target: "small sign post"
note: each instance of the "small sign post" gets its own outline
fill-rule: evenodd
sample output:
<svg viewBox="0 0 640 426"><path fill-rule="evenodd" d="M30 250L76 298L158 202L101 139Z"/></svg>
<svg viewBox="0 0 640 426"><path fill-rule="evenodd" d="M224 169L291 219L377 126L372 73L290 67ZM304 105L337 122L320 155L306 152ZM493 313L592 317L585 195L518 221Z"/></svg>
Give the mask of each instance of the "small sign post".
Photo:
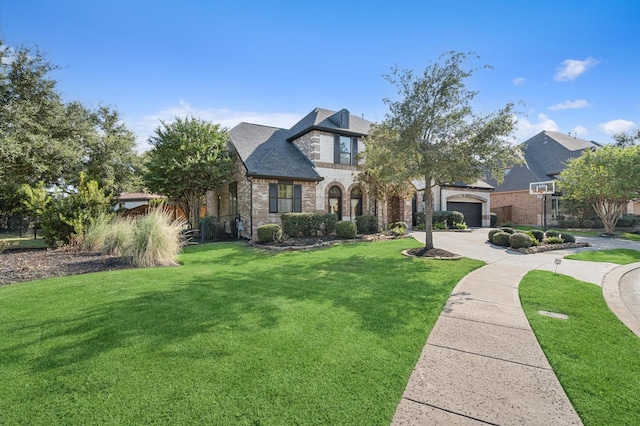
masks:
<svg viewBox="0 0 640 426"><path fill-rule="evenodd" d="M541 223L543 227L543 231L546 232L547 231L546 204L546 195L555 193L555 181L547 181L543 182L530 182L530 195L538 195L538 198L542 199L542 206Z"/></svg>

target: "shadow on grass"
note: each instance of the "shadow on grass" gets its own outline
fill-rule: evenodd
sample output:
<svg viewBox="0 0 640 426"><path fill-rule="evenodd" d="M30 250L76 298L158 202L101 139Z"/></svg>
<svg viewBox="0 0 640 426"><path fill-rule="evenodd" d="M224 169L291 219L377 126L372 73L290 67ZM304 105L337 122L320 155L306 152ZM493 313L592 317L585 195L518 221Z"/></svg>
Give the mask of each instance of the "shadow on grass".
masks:
<svg viewBox="0 0 640 426"><path fill-rule="evenodd" d="M421 332L426 337L457 281L472 268L469 264L442 262L416 262L400 255L400 245L348 245L311 252L267 253L246 248L238 244L194 248L184 255L184 267L173 268L121 271L112 274L69 278L77 284L70 297L78 298L78 305L41 320L27 319L15 324L10 331L24 335L23 339L4 348L4 362L19 362L30 356L34 370L47 370L82 362L118 348L133 347L163 356L172 356L179 345L198 335L207 334L207 344L204 348L179 353L189 357L210 358L231 355L225 349L224 340L276 328L291 309L304 309L309 306L327 308L326 315L333 315L336 309L356 318L352 324L382 339L392 339L400 335Z"/></svg>

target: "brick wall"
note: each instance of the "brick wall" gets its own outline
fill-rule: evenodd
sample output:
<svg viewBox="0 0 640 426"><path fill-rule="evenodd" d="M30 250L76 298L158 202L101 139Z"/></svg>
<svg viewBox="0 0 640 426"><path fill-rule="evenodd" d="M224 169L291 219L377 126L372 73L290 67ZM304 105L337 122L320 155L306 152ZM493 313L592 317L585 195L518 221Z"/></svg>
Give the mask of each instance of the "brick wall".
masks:
<svg viewBox="0 0 640 426"><path fill-rule="evenodd" d="M505 192L491 193L491 207L494 208L506 206L512 206L512 221L514 224L527 225L541 225L541 219L542 201L534 195L530 195L528 191L515 191L511 192ZM547 205L547 214L550 214L550 201L551 197L549 195Z"/></svg>

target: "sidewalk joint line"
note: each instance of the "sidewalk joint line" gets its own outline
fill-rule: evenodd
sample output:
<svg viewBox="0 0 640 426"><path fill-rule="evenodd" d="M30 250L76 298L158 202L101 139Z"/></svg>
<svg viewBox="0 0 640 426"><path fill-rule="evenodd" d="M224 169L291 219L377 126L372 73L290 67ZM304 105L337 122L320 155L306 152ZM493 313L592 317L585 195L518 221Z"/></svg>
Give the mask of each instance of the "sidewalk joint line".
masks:
<svg viewBox="0 0 640 426"><path fill-rule="evenodd" d="M453 350L459 352L478 356L496 360L505 362L512 363L537 369L549 371L553 370L550 368L542 367L521 362L507 359L501 358L495 356L487 355L482 354L454 348L431 343L427 343L427 345L437 347L444 349Z"/></svg>
<svg viewBox="0 0 640 426"><path fill-rule="evenodd" d="M499 426L499 424L494 423L475 417L457 412L444 408L431 404L403 396L403 399L422 405L430 407L439 410L443 411L459 416L467 418L473 420L481 422L481 423L493 426Z"/></svg>
<svg viewBox="0 0 640 426"><path fill-rule="evenodd" d="M451 315L447 315L446 313L441 313L440 316L460 320L478 323L483 324L493 325L495 326L518 330L531 331L532 331L530 327L524 327L512 326L483 321L460 317L455 316Z"/></svg>

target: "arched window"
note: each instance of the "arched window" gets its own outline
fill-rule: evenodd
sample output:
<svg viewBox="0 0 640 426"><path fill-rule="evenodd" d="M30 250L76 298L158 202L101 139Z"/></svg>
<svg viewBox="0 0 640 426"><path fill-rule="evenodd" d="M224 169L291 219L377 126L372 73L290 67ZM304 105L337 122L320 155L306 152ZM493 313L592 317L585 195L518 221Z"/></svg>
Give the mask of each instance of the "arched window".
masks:
<svg viewBox="0 0 640 426"><path fill-rule="evenodd" d="M354 218L363 214L363 197L361 189L356 187L352 189L350 199L350 217L352 221L356 219Z"/></svg>
<svg viewBox="0 0 640 426"><path fill-rule="evenodd" d="M336 214L338 220L342 220L342 194L341 189L337 186L332 186L329 190L329 212Z"/></svg>

